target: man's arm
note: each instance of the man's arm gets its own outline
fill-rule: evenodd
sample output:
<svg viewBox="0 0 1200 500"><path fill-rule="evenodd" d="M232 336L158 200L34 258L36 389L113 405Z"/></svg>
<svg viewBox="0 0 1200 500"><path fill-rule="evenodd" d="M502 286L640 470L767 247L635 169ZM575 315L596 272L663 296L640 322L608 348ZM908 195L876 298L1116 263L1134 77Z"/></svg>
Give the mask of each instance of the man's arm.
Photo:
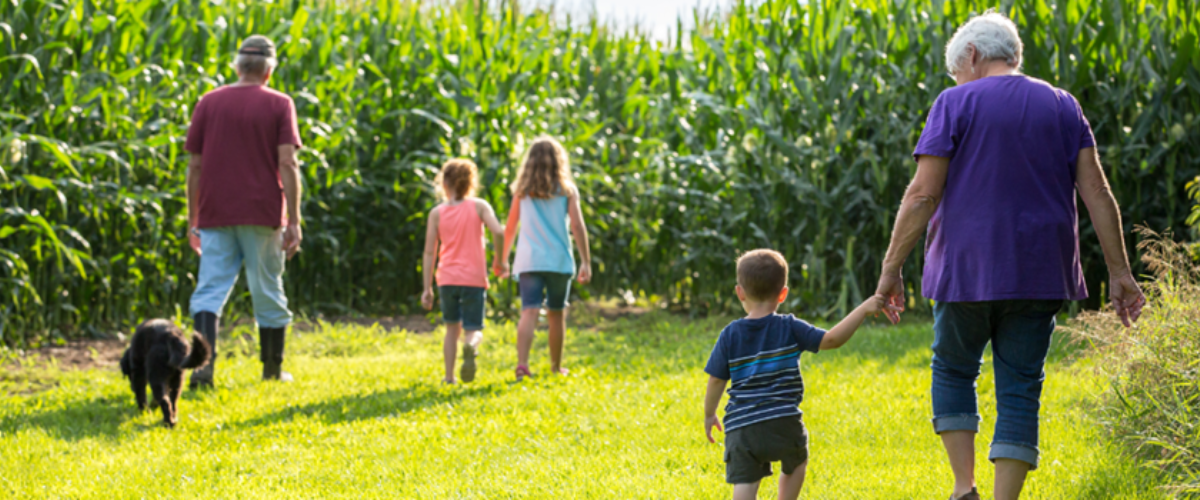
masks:
<svg viewBox="0 0 1200 500"><path fill-rule="evenodd" d="M585 223L582 215L578 189L569 197L568 204L568 212L571 230L580 256L581 263L579 268L578 279L579 283L588 283L591 279L590 256L590 247Z"/></svg>
<svg viewBox="0 0 1200 500"><path fill-rule="evenodd" d="M713 426L724 432L719 420L716 415L716 411L726 387L728 381L710 375L706 391L704 411L705 411L705 424L706 434L710 443L715 443L712 433Z"/></svg>
<svg viewBox="0 0 1200 500"><path fill-rule="evenodd" d="M187 232L190 246L197 255L201 255L200 238L195 232L198 225L199 206L198 200L200 181L202 170L202 157L198 154L191 154L189 158L189 164L186 173L187 204L188 224Z"/></svg>
<svg viewBox="0 0 1200 500"><path fill-rule="evenodd" d="M1126 327L1137 320L1145 301L1144 297L1131 272L1125 245L1120 211L1105 175L1095 148L1085 148L1079 151L1076 167L1076 187L1086 206L1095 231L1100 242L1110 276L1109 294L1116 312Z"/></svg>
<svg viewBox="0 0 1200 500"><path fill-rule="evenodd" d="M923 155L918 158L918 168L913 180L907 188L897 216L888 250L885 257L879 285L875 293L888 297L888 308L884 312L893 323L899 321L899 312L904 308L904 292L901 272L904 263L923 233L941 200L944 193L950 158Z"/></svg>
<svg viewBox="0 0 1200 500"><path fill-rule="evenodd" d="M278 145L279 167L279 172L285 195L285 201L287 213L287 226L284 233L284 248L289 259L299 250L302 237L300 226L302 221L300 211L300 199L302 192L298 162L296 158L296 146L291 144Z"/></svg>

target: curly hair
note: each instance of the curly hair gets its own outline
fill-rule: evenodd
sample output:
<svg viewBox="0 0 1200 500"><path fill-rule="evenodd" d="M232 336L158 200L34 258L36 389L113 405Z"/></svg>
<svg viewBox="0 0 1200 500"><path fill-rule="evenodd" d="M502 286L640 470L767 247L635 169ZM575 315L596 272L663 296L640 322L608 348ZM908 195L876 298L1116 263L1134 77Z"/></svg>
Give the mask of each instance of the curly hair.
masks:
<svg viewBox="0 0 1200 500"><path fill-rule="evenodd" d="M565 149L557 140L547 136L536 138L529 148L513 182L510 186L514 196L518 198L527 197L545 199L560 195L567 195L575 192L576 187Z"/></svg>
<svg viewBox="0 0 1200 500"><path fill-rule="evenodd" d="M474 194L478 187L478 169L475 163L468 159L456 158L448 161L443 165L435 180L435 186L440 198L444 200L450 198L445 191L448 185L452 189L456 198L461 200Z"/></svg>

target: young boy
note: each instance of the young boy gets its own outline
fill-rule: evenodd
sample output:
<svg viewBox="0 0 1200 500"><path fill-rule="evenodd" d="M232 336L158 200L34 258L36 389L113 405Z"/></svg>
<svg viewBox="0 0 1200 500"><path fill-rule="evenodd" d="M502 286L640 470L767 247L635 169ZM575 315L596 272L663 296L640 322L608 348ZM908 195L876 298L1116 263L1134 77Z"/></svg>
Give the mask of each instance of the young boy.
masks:
<svg viewBox="0 0 1200 500"><path fill-rule="evenodd" d="M734 500L755 499L761 479L771 475L771 462L782 461L778 497L782 499L796 500L803 484L808 456L808 437L797 405L802 401L804 388L799 368L799 353L838 348L848 341L868 315L882 312L886 301L882 295L872 296L827 333L793 316L776 314L776 309L787 297L788 266L782 255L774 250L761 249L745 253L737 262L737 294L748 316L731 323L722 331L705 368L710 377L705 400L705 427L709 441L714 442L711 430L715 427L725 432L726 480L734 486ZM723 430L715 414L722 394L731 379Z"/></svg>

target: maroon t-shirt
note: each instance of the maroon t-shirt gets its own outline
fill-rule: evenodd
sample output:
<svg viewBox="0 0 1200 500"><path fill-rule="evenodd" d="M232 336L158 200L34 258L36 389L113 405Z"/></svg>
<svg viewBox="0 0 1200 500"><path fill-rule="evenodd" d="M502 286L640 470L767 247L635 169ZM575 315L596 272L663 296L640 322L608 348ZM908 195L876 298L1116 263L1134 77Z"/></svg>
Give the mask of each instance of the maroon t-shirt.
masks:
<svg viewBox="0 0 1200 500"><path fill-rule="evenodd" d="M278 227L286 223L283 188L279 172L278 145L301 146L293 101L286 95L263 86L225 86L205 94L196 106L187 135L185 148L189 153L201 155L202 172L200 178L197 226L201 228L241 225Z"/></svg>

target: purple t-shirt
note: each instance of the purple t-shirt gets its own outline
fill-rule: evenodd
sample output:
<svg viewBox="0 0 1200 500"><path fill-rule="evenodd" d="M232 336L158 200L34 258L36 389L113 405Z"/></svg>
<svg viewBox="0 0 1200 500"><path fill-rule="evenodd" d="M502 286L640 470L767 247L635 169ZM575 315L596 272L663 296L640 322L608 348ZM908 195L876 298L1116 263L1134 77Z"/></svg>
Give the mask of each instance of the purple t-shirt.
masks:
<svg viewBox="0 0 1200 500"><path fill-rule="evenodd" d="M1078 300L1088 297L1080 265L1075 184L1076 160L1081 149L1095 146L1091 129L1075 97L1040 80L1024 76L993 76L944 90L935 101L913 156L927 155L951 158L943 198L928 226L922 294L936 301L961 302L1025 299Z"/></svg>

